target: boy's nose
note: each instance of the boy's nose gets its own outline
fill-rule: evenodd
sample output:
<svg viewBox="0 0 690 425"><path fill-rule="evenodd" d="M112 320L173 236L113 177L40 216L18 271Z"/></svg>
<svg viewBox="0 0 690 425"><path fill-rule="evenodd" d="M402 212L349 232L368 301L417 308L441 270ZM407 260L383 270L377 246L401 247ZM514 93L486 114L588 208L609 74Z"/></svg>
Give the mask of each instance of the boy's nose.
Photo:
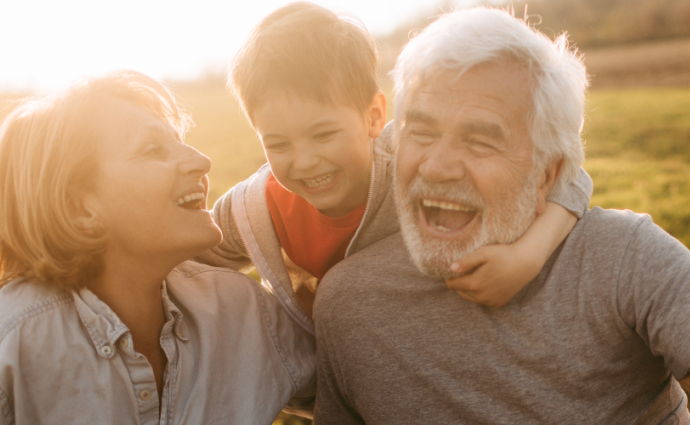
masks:
<svg viewBox="0 0 690 425"><path fill-rule="evenodd" d="M306 148L296 151L293 160L293 168L298 171L307 171L312 169L316 167L319 163L319 158L312 149Z"/></svg>

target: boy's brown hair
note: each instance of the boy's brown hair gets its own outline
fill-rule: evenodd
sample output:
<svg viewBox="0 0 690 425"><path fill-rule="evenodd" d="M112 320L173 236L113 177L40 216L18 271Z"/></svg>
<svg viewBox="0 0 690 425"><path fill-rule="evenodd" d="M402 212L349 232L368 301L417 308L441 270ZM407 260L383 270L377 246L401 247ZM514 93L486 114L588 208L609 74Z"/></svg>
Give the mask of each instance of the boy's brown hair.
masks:
<svg viewBox="0 0 690 425"><path fill-rule="evenodd" d="M278 9L263 19L253 30L248 39L234 58L229 71L228 87L235 94L251 123L253 111L271 96L280 93L309 98L325 104L351 106L360 111L366 110L379 88L377 79L379 62L377 49L374 40L361 22L349 17L339 16L326 8L307 2L296 2Z"/></svg>

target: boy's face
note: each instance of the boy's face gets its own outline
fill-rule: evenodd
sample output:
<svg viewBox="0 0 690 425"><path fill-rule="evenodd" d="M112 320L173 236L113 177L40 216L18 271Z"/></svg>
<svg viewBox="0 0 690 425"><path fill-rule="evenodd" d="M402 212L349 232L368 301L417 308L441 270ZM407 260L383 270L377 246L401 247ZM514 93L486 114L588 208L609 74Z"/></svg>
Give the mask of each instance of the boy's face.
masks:
<svg viewBox="0 0 690 425"><path fill-rule="evenodd" d="M385 123L385 94L378 92L369 109L363 113L352 107L325 105L316 101L295 96L279 95L269 99L253 112L253 123L263 145L266 156L275 177L285 188L305 199L322 213L331 217L342 217L367 201L373 153L371 139L378 137Z"/></svg>

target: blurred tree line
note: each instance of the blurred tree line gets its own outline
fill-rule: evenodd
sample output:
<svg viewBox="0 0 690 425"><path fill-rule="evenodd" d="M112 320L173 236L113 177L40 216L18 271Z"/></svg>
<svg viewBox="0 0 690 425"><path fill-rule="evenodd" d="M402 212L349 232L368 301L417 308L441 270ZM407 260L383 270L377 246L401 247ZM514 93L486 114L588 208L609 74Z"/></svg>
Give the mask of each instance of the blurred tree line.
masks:
<svg viewBox="0 0 690 425"><path fill-rule="evenodd" d="M596 47L626 44L690 36L690 0L535 0L493 1L485 0L478 3L494 6L513 8L515 16L524 17L526 4L529 21L541 31L552 37L567 31L570 39L581 49ZM386 74L392 68L401 49L415 32L420 31L442 13L452 10L460 5L457 1L445 0L440 2L433 16L422 16L408 22L389 34L377 38L381 49L382 73Z"/></svg>

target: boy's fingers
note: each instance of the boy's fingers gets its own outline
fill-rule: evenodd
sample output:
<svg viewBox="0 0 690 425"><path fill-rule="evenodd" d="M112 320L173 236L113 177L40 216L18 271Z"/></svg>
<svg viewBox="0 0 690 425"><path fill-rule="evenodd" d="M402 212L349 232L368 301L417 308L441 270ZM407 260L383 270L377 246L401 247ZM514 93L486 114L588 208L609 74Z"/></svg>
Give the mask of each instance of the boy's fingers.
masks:
<svg viewBox="0 0 690 425"><path fill-rule="evenodd" d="M478 300L473 297L470 295L462 291L455 291L465 300L474 303L478 303Z"/></svg>
<svg viewBox="0 0 690 425"><path fill-rule="evenodd" d="M462 257L453 263L450 268L453 273L470 273L483 264L487 262L486 256L484 251L481 249L470 253Z"/></svg>
<svg viewBox="0 0 690 425"><path fill-rule="evenodd" d="M449 289L459 292L470 293L474 293L478 292L479 288L478 288L475 280L472 275L457 276L459 277L450 278L445 280L447 285Z"/></svg>

